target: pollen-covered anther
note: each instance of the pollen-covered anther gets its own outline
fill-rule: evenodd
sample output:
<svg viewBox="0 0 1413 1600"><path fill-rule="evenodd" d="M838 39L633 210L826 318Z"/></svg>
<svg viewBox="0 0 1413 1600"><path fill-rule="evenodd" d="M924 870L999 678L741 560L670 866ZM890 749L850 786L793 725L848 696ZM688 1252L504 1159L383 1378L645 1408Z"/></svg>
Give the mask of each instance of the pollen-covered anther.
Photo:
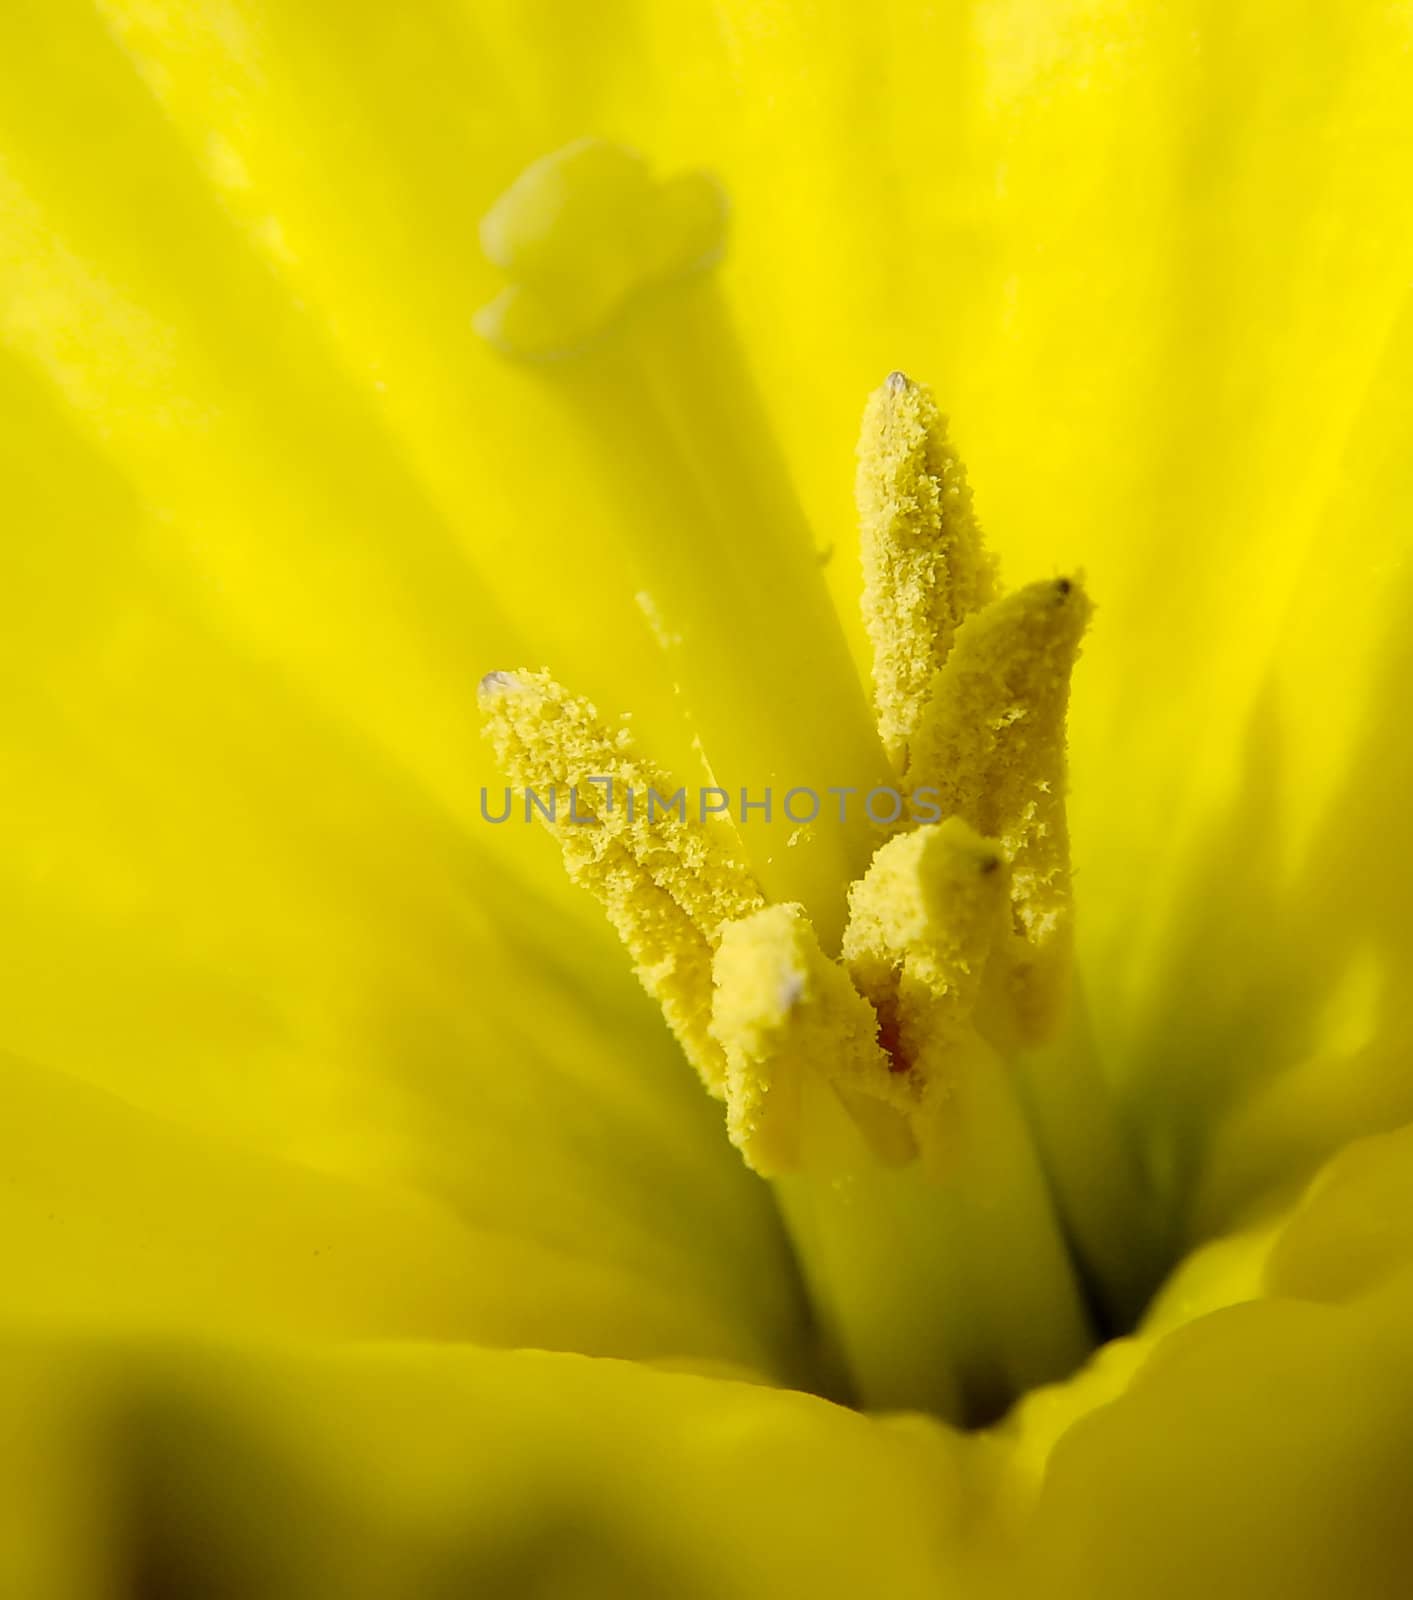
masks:
<svg viewBox="0 0 1413 1600"><path fill-rule="evenodd" d="M754 880L718 836L701 825L663 771L634 753L627 729L611 730L588 701L570 694L544 672L492 672L482 680L479 697L486 732L509 779L524 791L525 815L540 821L560 843L569 877L596 895L633 958L636 974L658 1003L687 1055L713 1093L724 1094L725 1060L709 1031L712 997L712 958L723 924L748 915L764 904Z"/></svg>
<svg viewBox="0 0 1413 1600"><path fill-rule="evenodd" d="M919 1093L946 1086L922 1083L924 1061L935 1077L938 1063L945 1073L949 1050L959 1049L975 1035L972 1018L992 948L1003 934L1008 902L1008 873L998 846L954 816L936 827L923 827L882 845L865 877L852 888L842 956L854 982L878 1012L897 1069L917 1075Z"/></svg>
<svg viewBox="0 0 1413 1600"><path fill-rule="evenodd" d="M1043 1039L1053 1026L1068 988L1071 905L1068 835L1066 821L1066 719L1071 675L1091 608L1077 578L1036 582L996 600L961 624L944 667L937 674L912 745L906 780L912 788L936 788L944 815L956 815L998 843L1010 867L1014 936L1010 944L1011 1004L1018 1039Z"/></svg>
<svg viewBox="0 0 1413 1600"><path fill-rule="evenodd" d="M915 1149L905 1117L912 1104L911 1090L897 1082L877 1041L877 1017L840 965L824 955L801 906L777 903L724 927L714 965L715 991L711 1031L725 1053L728 1132L751 1166L766 1177L808 1168L828 1170L835 1156L812 1132L832 1120L821 1100L831 1097L844 1107L873 1158L892 1164L908 1161Z"/></svg>
<svg viewBox="0 0 1413 1600"><path fill-rule="evenodd" d="M946 422L928 388L894 371L868 401L860 433L856 487L864 578L863 614L873 648L874 701L880 735L894 767L902 771L935 674L945 660L960 622L991 599L995 589L995 565L984 550L964 467L948 439Z"/></svg>

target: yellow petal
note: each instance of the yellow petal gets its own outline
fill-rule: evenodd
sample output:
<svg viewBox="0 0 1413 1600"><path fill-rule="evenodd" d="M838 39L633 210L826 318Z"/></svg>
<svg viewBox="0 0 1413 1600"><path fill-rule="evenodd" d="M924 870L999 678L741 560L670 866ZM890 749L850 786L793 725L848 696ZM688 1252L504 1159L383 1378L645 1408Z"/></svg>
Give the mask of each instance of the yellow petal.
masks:
<svg viewBox="0 0 1413 1600"><path fill-rule="evenodd" d="M1412 1551L1403 1514L1404 1463L1413 1444L1413 1261L1406 1206L1412 1127L1358 1142L1329 1166L1290 1213L1196 1251L1161 1294L1136 1337L1111 1343L1074 1380L1032 1393L999 1433L1013 1444L1011 1526L1016 1536L992 1575L997 1596L1035 1592L1095 1600L1132 1595L1242 1597L1250 1594L1391 1596L1402 1592Z"/></svg>
<svg viewBox="0 0 1413 1600"><path fill-rule="evenodd" d="M1344 1302L1372 1292L1413 1265L1413 1162L1413 1126L1353 1142L1325 1167L1281 1232L1265 1268L1265 1282L1269 1292L1324 1301Z"/></svg>
<svg viewBox="0 0 1413 1600"><path fill-rule="evenodd" d="M0 1057L7 1108L0 1144L7 1180L0 1201L0 1235L6 1243L8 1316L21 1324L97 1330L200 1330L223 1335L318 1335L337 1338L475 1339L691 1362L727 1361L762 1371L790 1358L784 1350L750 1334L750 1319L719 1299L710 1265L674 1272L667 1250L621 1231L596 1252L583 1243L535 1237L510 1209L480 1218L405 1185L335 1176L180 1128L52 1072ZM764 1272L752 1292L774 1294Z"/></svg>
<svg viewBox="0 0 1413 1600"><path fill-rule="evenodd" d="M1388 340L1344 454L1337 491L1324 506L1286 609L1279 643L1238 745L1240 765L1205 812L1204 830L1168 863L1182 872L1165 904L1166 930L1134 964L1152 987L1129 1043L1150 1119L1178 1186L1192 1185L1193 1229L1203 1234L1307 1175L1351 1137L1397 1126L1413 1114L1406 1060L1413 1037L1413 1017L1406 1000L1413 942L1406 897L1413 861L1402 801L1413 769L1413 728L1406 710L1409 517L1413 513L1406 398L1413 371L1413 307L1405 304Z"/></svg>
<svg viewBox="0 0 1413 1600"><path fill-rule="evenodd" d="M575 1357L409 1346L325 1352L68 1345L48 1348L10 1341L0 1349L0 1400L7 1422L0 1450L0 1589L34 1600L82 1600L124 1593L133 1581L185 1595L233 1589L267 1596L461 1594L757 1596L769 1594L932 1596L945 1587L979 1494L962 1486L962 1473L986 1448L932 1424L874 1422L807 1396Z"/></svg>
<svg viewBox="0 0 1413 1600"><path fill-rule="evenodd" d="M1166 1340L1126 1392L1071 1429L1057 1445L1020 1558L997 1593L1036 1593L1087 1600L1204 1595L1229 1600L1251 1595L1383 1597L1403 1593L1413 1549L1406 1515L1406 1461L1413 1446L1413 1368L1407 1353L1413 1325L1413 1282L1405 1275L1397 1292L1346 1310L1287 1301L1246 1305L1212 1315Z"/></svg>
<svg viewBox="0 0 1413 1600"><path fill-rule="evenodd" d="M173 1141L220 1139L240 1162L287 1164L295 1180L390 1188L447 1217L457 1254L474 1263L483 1237L491 1249L448 1332L577 1348L579 1315L606 1313L603 1349L701 1355L726 1342L754 1365L788 1364L802 1314L783 1242L763 1191L740 1171L658 1020L573 909L511 877L497 838L513 861L533 829L464 830L394 764L338 729L273 670L215 639L129 541L94 536L122 495L82 449L56 450L44 411L27 411L28 433L8 433L20 464L43 462L51 542L14 544L3 594L7 779L0 802L6 846L0 866L8 907L0 975L5 1047L170 1125ZM210 1261L211 1316L219 1293L237 1322L248 1289L235 1269L220 1288L226 1210L211 1217L195 1156L164 1187L167 1206L190 1211L191 1245ZM36 1188L4 1227L22 1232L43 1200L44 1172L73 1165L58 1112L33 1128ZM93 1206L130 1181L132 1152L110 1129L84 1155ZM133 1302L180 1309L184 1257L164 1255L130 1289ZM391 1315L408 1289L406 1331L418 1330L417 1293L389 1248L379 1258ZM23 1246L27 1274L44 1266L43 1231ZM33 1296L50 1306L62 1256ZM29 1092L7 1065L5 1094L22 1104ZM674 1296L703 1312L696 1325L669 1305ZM566 1298L556 1304L553 1277L563 1267ZM584 1270L598 1289L570 1289Z"/></svg>

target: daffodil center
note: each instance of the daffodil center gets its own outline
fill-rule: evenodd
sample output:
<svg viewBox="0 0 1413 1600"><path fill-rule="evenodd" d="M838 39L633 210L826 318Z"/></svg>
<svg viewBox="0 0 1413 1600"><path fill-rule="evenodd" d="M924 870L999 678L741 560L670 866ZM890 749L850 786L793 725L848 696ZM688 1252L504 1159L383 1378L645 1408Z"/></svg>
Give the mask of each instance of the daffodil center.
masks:
<svg viewBox="0 0 1413 1600"><path fill-rule="evenodd" d="M881 825L860 805L854 826L812 853L800 894L760 870L749 818L729 805L705 808L591 706L536 669L490 673L480 691L486 726L509 778L540 799L538 814L559 841L571 877L598 897L707 1091L725 1103L728 1135L749 1165L773 1182L814 1297L828 1355L859 1402L986 1418L1031 1385L1065 1375L1092 1344L1091 1306L1121 1319L1140 1289L1125 1278L1142 1195L1109 1103L1085 1053L1071 975L1071 892L1065 812L1065 723L1070 677L1090 608L1080 583L1066 576L1002 593L975 518L966 477L929 390L894 372L867 402L857 467L865 621L873 649L874 758L903 804ZM719 252L722 205L703 178L654 183L636 156L584 143L529 169L485 219L486 250L515 281L481 316L482 331L507 352L542 360L617 338L645 296L666 296ZM817 637L792 633L788 589L770 614L746 619L766 653L782 634L797 642L799 677L841 655L837 621L809 613ZM729 720L713 716L711 674L694 676L688 695L714 779L736 756ZM719 563L791 538L766 516L713 532L739 548L705 552ZM792 755L817 759L799 789L834 789L829 743L805 741ZM836 707L823 699L810 726L827 730ZM789 841L823 834L813 817Z"/></svg>

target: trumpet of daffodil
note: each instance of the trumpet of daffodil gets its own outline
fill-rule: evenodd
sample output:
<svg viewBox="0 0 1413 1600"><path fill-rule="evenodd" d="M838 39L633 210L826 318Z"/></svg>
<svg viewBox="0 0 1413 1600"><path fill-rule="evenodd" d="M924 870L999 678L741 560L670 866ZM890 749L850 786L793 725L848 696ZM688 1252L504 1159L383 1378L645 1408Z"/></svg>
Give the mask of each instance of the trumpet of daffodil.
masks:
<svg viewBox="0 0 1413 1600"><path fill-rule="evenodd" d="M1413 15L1404 4L1136 3L442 0L402 8L294 0L19 0L0 8L0 639L4 662L0 973L0 1596L31 1600L149 1597L757 1596L1392 1597L1413 1592L1413 411Z"/></svg>

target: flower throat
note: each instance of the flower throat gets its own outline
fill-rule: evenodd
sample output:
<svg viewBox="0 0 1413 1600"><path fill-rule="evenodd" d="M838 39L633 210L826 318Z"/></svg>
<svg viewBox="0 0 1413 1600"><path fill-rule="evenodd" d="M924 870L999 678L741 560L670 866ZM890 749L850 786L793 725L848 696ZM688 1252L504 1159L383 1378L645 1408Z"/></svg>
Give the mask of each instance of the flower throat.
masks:
<svg viewBox="0 0 1413 1600"><path fill-rule="evenodd" d="M541 670L492 671L479 691L486 729L510 782L564 802L537 807L574 881L596 895L707 1092L724 1103L727 1133L748 1165L772 1183L817 1315L822 1389L871 1408L922 1408L968 1424L989 1421L1029 1387L1067 1375L1100 1337L1130 1323L1146 1292L1146 1193L1088 1042L1072 968L1072 896L1065 808L1065 724L1071 676L1091 607L1075 576L1003 590L976 520L965 473L930 390L895 371L867 401L857 458L864 620L872 652L872 726L852 727L847 707L864 701L799 514L762 441L747 449L692 379L721 313L707 269L720 257L725 210L717 188L700 176L656 183L631 152L584 141L529 167L485 218L484 247L512 282L477 321L482 334L577 402L610 407L650 448L669 404L700 445L724 433L720 477L704 510L701 476L664 453L682 561L653 568L654 624L700 740L709 776L823 773L823 763L934 800L935 822L876 824L866 812L756 822L613 803L615 793L673 794L680 787L616 725ZM746 611L729 668L705 646L696 619L730 594L744 544L766 604ZM759 689L761 673L788 672L810 702L786 713ZM687 367L681 386L653 387L643 372L672 372L675 357Z"/></svg>

